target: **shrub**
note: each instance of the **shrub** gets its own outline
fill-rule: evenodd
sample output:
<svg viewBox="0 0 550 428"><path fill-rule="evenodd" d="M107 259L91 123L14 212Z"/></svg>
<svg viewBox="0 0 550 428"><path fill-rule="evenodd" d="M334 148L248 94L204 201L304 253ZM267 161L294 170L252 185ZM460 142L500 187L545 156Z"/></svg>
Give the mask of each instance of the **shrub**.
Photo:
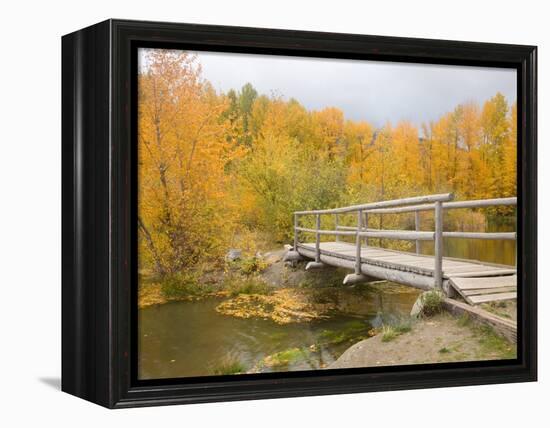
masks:
<svg viewBox="0 0 550 428"><path fill-rule="evenodd" d="M161 283L161 291L164 296L169 299L174 299L198 296L210 291L207 286L200 286L198 273L193 272L180 272L164 277Z"/></svg>
<svg viewBox="0 0 550 428"><path fill-rule="evenodd" d="M234 297L240 294L255 294L266 295L271 293L271 289L267 283L263 279L258 276L245 276L230 274L225 280L224 285L225 289Z"/></svg>
<svg viewBox="0 0 550 428"><path fill-rule="evenodd" d="M433 290L422 294L422 311L423 315L429 317L437 314L441 312L443 307L444 296L439 290Z"/></svg>
<svg viewBox="0 0 550 428"><path fill-rule="evenodd" d="M254 256L250 257L242 258L226 262L226 266L230 272L234 272L239 273L245 275L250 275L261 272L269 265L266 261L260 257Z"/></svg>
<svg viewBox="0 0 550 428"><path fill-rule="evenodd" d="M255 257L251 257L243 259L238 262L239 264L240 272L246 275L251 275L255 273L258 273L262 271L267 267L267 263L259 257L253 256Z"/></svg>

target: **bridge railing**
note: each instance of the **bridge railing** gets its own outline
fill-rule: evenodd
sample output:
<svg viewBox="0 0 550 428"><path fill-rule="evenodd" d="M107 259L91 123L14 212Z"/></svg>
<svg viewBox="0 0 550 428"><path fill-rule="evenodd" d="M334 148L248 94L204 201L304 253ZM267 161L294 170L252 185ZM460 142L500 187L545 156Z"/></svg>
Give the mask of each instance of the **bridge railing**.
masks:
<svg viewBox="0 0 550 428"><path fill-rule="evenodd" d="M416 242L416 252L420 254L420 241L434 241L434 286L441 288L443 280L442 263L444 238L495 239L516 240L516 232L443 232L443 210L453 209L476 208L495 206L517 205L517 197L507 198L464 201L452 201L454 195L447 193L363 204L331 209L303 211L294 212L294 251L297 251L299 232L314 233L316 238L315 262L321 265L320 242L320 235L335 235L337 242L341 236L356 236L356 250L355 275L361 275L361 241L364 237L368 246L368 238L380 238L398 240L408 240ZM394 230L372 229L368 228L368 214L394 214L415 212L415 230ZM420 231L420 212L434 210L434 231ZM339 226L339 215L353 213L357 213L357 221L356 226ZM314 229L301 227L299 223L299 217L311 215L316 216L316 225ZM321 215L333 215L335 223L334 230L321 229Z"/></svg>

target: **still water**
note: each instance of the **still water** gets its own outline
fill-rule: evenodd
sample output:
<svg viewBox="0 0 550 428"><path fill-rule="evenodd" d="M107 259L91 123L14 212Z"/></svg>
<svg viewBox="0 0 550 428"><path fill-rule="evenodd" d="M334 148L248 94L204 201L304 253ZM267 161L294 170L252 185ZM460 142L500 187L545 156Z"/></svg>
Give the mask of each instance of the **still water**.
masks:
<svg viewBox="0 0 550 428"><path fill-rule="evenodd" d="M177 302L141 309L139 313L139 374L141 379L211 375L228 357L239 362L247 371L252 370L267 356L290 350L300 350L302 357L278 367L263 367L262 371L280 371L316 369L328 365L336 359L352 344L368 336L368 331L391 318L408 315L419 293L414 289L386 283L383 287L362 287L332 290L331 298L338 299L340 311L328 319L311 322L280 325L269 320L257 319L242 319L219 314L214 309L223 299L212 298L191 302Z"/></svg>
<svg viewBox="0 0 550 428"><path fill-rule="evenodd" d="M443 242L444 248L444 256L449 257L482 261L493 263L515 266L516 262L516 240L489 240L473 239L451 238L445 238ZM502 219L499 221L489 221L485 228L485 232L516 232L515 219ZM429 254L433 255L433 242L423 241L421 244L421 252L424 254Z"/></svg>

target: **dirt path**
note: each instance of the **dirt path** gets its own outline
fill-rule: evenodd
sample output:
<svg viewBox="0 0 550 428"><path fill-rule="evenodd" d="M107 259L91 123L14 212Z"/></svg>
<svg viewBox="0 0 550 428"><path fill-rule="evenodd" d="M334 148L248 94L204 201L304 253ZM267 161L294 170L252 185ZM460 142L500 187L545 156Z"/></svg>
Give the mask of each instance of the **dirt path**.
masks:
<svg viewBox="0 0 550 428"><path fill-rule="evenodd" d="M414 324L411 331L403 334L388 342L384 342L382 333L376 336L357 343L347 350L332 364L327 368L346 368L414 364L485 360L506 359L515 358L516 352L516 346L495 334L490 328L475 325L465 318L458 319L448 314L442 314L429 319L421 320Z"/></svg>

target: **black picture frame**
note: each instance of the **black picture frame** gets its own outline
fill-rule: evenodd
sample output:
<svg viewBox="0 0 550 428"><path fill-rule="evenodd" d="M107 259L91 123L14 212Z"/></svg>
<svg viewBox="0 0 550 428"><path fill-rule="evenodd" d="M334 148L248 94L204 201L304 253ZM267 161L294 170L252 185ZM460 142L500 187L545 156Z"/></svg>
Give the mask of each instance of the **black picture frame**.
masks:
<svg viewBox="0 0 550 428"><path fill-rule="evenodd" d="M108 20L62 37L62 390L95 403L111 408L300 396L533 381L537 378L537 49L531 46L249 28L120 20ZM517 69L518 104L518 278L522 285L518 290L518 359L509 361L442 364L229 376L222 376L138 382L136 374L136 321L137 317L136 258L136 166L135 151L136 121L136 48L151 46L218 51L441 64L509 67Z"/></svg>

